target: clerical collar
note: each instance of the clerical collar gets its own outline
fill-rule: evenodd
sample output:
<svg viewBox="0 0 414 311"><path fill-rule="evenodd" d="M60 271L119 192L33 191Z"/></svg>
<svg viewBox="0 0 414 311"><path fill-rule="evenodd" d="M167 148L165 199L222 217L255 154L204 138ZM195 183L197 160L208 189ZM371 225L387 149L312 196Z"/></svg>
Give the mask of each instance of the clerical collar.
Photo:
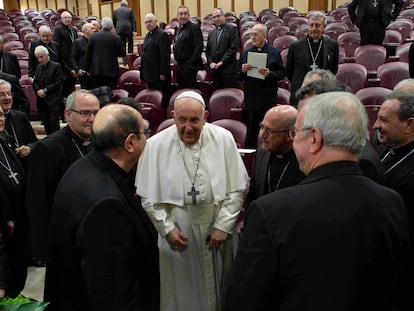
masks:
<svg viewBox="0 0 414 311"><path fill-rule="evenodd" d="M261 47L256 47L256 49L259 53L260 52L264 51L266 44L265 44Z"/></svg>
<svg viewBox="0 0 414 311"><path fill-rule="evenodd" d="M289 151L283 154L278 153L275 151L271 151L271 158L276 158L281 159L288 158L286 159L290 158L293 153L293 149L290 149Z"/></svg>
<svg viewBox="0 0 414 311"><path fill-rule="evenodd" d="M405 155L411 151L414 147L414 141L411 142L401 147L392 149L390 148L389 150L392 155L401 156Z"/></svg>
<svg viewBox="0 0 414 311"><path fill-rule="evenodd" d="M70 131L71 138L78 144L87 147L85 146L89 146L91 142L90 140L85 140L83 139L74 132L70 126L68 126L68 127Z"/></svg>
<svg viewBox="0 0 414 311"><path fill-rule="evenodd" d="M322 37L318 39L314 39L309 37L308 35L307 37L310 43L317 44L319 43L322 38Z"/></svg>

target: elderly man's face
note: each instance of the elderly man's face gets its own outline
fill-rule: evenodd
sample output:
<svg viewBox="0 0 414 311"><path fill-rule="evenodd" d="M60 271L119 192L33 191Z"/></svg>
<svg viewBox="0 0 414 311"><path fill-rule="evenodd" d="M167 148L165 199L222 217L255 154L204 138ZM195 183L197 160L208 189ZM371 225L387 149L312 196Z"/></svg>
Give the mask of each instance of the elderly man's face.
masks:
<svg viewBox="0 0 414 311"><path fill-rule="evenodd" d="M207 119L208 115L208 111L203 111L201 103L196 100L192 98L182 98L177 100L174 112L173 113L174 118L178 133L181 139L185 144L190 146L196 144L199 140L201 133L203 127Z"/></svg>
<svg viewBox="0 0 414 311"><path fill-rule="evenodd" d="M41 41L46 44L48 44L51 40L52 35L50 31L46 30L43 30L39 32L40 38L41 36Z"/></svg>
<svg viewBox="0 0 414 311"><path fill-rule="evenodd" d="M288 151L291 147L291 140L289 136L289 129L283 127L281 119L276 119L271 117L271 113L267 113L262 121L260 130L259 134L262 139L262 148L266 151L274 151L280 154L283 154Z"/></svg>
<svg viewBox="0 0 414 311"><path fill-rule="evenodd" d="M179 8L177 11L177 18L180 24L183 25L189 22L189 17L190 19L189 13L187 8Z"/></svg>
<svg viewBox="0 0 414 311"><path fill-rule="evenodd" d="M43 53L40 53L36 56L38 61L40 65L42 65L46 64L49 60L49 56Z"/></svg>
<svg viewBox="0 0 414 311"><path fill-rule="evenodd" d="M300 170L306 175L308 175L310 171L310 164L311 164L309 160L311 155L309 151L312 143L310 137L306 134L308 134L309 129L305 129L303 126L304 121L304 117L303 112L299 112L299 114L296 120L294 131L295 135L293 141L293 148L299 163Z"/></svg>
<svg viewBox="0 0 414 311"><path fill-rule="evenodd" d="M157 24L157 22L155 18L153 17L155 16L146 16L145 19L145 23L146 29L150 32L151 32L156 28Z"/></svg>
<svg viewBox="0 0 414 311"><path fill-rule="evenodd" d="M214 24L218 27L219 26L223 25L225 22L225 18L224 14L222 14L220 10L214 10L212 14Z"/></svg>
<svg viewBox="0 0 414 311"><path fill-rule="evenodd" d="M311 39L318 40L321 38L324 30L325 24L324 26L323 18L321 17L317 17L319 18L309 19L308 26L308 35Z"/></svg>
<svg viewBox="0 0 414 311"><path fill-rule="evenodd" d="M68 12L63 12L61 15L61 21L64 25L68 26L71 25L72 21L72 15Z"/></svg>
<svg viewBox="0 0 414 311"><path fill-rule="evenodd" d="M378 136L379 142L385 144L390 147L399 147L404 145L409 142L405 132L408 127L408 121L401 121L399 118L400 102L396 99L389 99L382 104L380 109L378 113L377 119L373 126L374 129L378 130Z"/></svg>
<svg viewBox="0 0 414 311"><path fill-rule="evenodd" d="M91 130L94 119L96 114L99 109L99 102L96 97L91 94L85 93L81 93L76 96L75 103L73 110L65 109L65 118L73 131L80 137L84 140L89 140L91 135ZM86 116L83 116L82 113L87 114Z"/></svg>
<svg viewBox="0 0 414 311"><path fill-rule="evenodd" d="M266 36L262 28L258 26L253 26L250 33L250 37L252 41L252 45L258 47L263 47L265 43Z"/></svg>
<svg viewBox="0 0 414 311"><path fill-rule="evenodd" d="M13 100L11 92L11 89L5 84L1 84L0 87L0 106L2 107L2 111L6 113L12 108Z"/></svg>

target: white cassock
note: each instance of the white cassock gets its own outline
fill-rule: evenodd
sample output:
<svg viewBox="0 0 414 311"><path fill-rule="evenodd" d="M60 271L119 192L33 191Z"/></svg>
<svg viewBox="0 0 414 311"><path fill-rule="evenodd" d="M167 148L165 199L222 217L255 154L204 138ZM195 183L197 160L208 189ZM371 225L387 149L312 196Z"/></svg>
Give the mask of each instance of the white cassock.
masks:
<svg viewBox="0 0 414 311"><path fill-rule="evenodd" d="M224 258L232 258L232 240L235 236L235 224L243 202L243 194L248 182L248 175L231 133L220 127L205 123L198 143L192 146L186 146L179 138L176 126L171 126L149 139L138 163L136 179L137 193L142 197L142 204L159 233L158 244L160 251L161 311L205 311L216 310L215 284L212 254L205 241L213 226L232 235L223 246ZM172 250L165 237L176 225L188 238L188 246L183 250ZM198 193L195 206L190 193L195 175L195 189ZM229 268L229 262L225 262L225 270Z"/></svg>

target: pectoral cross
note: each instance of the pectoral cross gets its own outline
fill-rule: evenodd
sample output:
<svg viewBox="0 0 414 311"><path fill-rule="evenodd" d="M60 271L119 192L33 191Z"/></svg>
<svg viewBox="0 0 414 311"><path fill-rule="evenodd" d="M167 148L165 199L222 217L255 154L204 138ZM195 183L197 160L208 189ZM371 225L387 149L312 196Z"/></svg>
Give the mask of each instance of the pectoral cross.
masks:
<svg viewBox="0 0 414 311"><path fill-rule="evenodd" d="M316 70L318 67L316 63L314 63L310 66L311 70Z"/></svg>
<svg viewBox="0 0 414 311"><path fill-rule="evenodd" d="M196 196L200 194L200 192L195 190L195 186L193 185L190 192L187 192L187 195L192 197L192 201L193 205L196 205Z"/></svg>
<svg viewBox="0 0 414 311"><path fill-rule="evenodd" d="M10 174L8 176L9 178L14 180L14 181L17 185L19 184L19 180L17 178L18 175L17 172L10 171Z"/></svg>
<svg viewBox="0 0 414 311"><path fill-rule="evenodd" d="M374 2L372 4L375 9L379 4L377 1L378 0L374 0Z"/></svg>

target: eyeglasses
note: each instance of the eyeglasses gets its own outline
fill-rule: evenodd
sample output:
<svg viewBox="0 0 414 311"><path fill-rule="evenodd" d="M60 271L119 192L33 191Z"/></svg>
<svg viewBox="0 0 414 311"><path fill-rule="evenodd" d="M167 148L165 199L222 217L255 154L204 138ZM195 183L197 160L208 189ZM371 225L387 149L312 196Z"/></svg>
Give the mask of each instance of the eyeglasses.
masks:
<svg viewBox="0 0 414 311"><path fill-rule="evenodd" d="M213 19L218 18L222 16L222 14L218 14L220 15L213 15L212 17Z"/></svg>
<svg viewBox="0 0 414 311"><path fill-rule="evenodd" d="M274 135L278 133L281 133L290 131L292 129L276 130L272 129L264 126L262 122L259 123L260 130L264 130L268 135Z"/></svg>
<svg viewBox="0 0 414 311"><path fill-rule="evenodd" d="M79 114L84 118L88 118L92 116L96 116L96 114L97 114L99 110L92 110L94 111L86 110L82 110L68 109L71 111L75 112Z"/></svg>
<svg viewBox="0 0 414 311"><path fill-rule="evenodd" d="M8 97L13 97L14 95L14 93L12 92L0 92L0 96L1 98Z"/></svg>
<svg viewBox="0 0 414 311"><path fill-rule="evenodd" d="M297 130L294 128L290 129L289 132L289 136L293 141L295 138L297 133L299 132L303 132L308 131L312 129L312 127L307 127L309 128L305 128L301 130Z"/></svg>

